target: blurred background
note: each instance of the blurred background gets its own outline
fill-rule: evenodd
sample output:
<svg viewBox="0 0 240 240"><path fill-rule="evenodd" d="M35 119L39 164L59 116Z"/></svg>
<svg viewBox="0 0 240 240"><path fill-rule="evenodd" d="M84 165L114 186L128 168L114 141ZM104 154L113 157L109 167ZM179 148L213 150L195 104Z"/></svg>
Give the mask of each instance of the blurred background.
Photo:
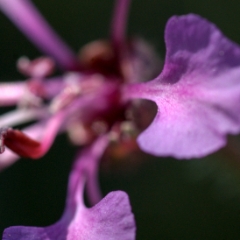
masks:
<svg viewBox="0 0 240 240"><path fill-rule="evenodd" d="M170 158L157 158L143 153L130 156L122 161L117 160L103 162L100 173L100 180L103 193L106 194L110 191L120 189L125 191L129 194L137 225L137 239L192 240L232 240L240 239L240 137L230 137L228 146L218 152L200 160L180 161ZM64 207L68 176L77 148L71 145L65 135L60 135L48 154L38 161L22 160L0 173L0 233L6 227L14 225L23 225L44 226L52 224L60 218ZM156 49L159 55L164 59L165 48L163 38L164 26L170 16L191 13L197 13L216 24L223 32L228 37L240 44L240 1L234 0L229 1L221 0L153 0L149 1L133 0L130 15L128 30L129 35L137 35L149 41ZM93 40L108 37L113 5L114 1L110 0L67 0L49 1L33 0L35 4L55 29L76 52L83 45ZM24 79L16 70L16 60L23 55L33 58L42 55L39 51L0 13L0 81Z"/></svg>

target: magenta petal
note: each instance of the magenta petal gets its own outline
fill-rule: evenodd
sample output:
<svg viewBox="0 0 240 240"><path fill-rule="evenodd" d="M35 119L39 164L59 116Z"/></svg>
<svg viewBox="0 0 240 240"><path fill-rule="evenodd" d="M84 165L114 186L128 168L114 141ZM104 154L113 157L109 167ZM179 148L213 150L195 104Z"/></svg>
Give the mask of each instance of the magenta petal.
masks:
<svg viewBox="0 0 240 240"><path fill-rule="evenodd" d="M95 206L82 212L81 216L73 223L69 230L69 234L67 240L79 239L88 240L104 240L108 239L121 240L130 240L135 239L135 226L133 214L131 213L131 209L128 197L126 193L121 191L116 191L110 193Z"/></svg>
<svg viewBox="0 0 240 240"><path fill-rule="evenodd" d="M138 141L141 148L145 151L156 155L165 156L173 156L177 158L184 158L201 157L219 149L226 143L226 134L231 133L235 134L240 132L240 52L239 46L227 39L213 24L202 18L196 15L191 14L185 16L173 17L168 21L165 32L165 38L167 51L164 68L161 74L154 80L145 84L133 85L125 89L127 98L141 97L155 101L159 107L157 115L151 125L139 136Z"/></svg>
<svg viewBox="0 0 240 240"><path fill-rule="evenodd" d="M133 214L132 214L127 194L121 191L116 191L108 194L101 202L90 209L83 209L77 213L78 217L67 229L63 222L59 222L54 225L45 228L17 226L5 229L2 240L79 240L77 239L86 240L135 240L135 226Z"/></svg>
<svg viewBox="0 0 240 240"><path fill-rule="evenodd" d="M49 26L34 6L29 0L0 0L0 8L29 38L34 44L39 47L42 51L51 56L64 68L74 70L77 66L77 61L75 56L73 53Z"/></svg>

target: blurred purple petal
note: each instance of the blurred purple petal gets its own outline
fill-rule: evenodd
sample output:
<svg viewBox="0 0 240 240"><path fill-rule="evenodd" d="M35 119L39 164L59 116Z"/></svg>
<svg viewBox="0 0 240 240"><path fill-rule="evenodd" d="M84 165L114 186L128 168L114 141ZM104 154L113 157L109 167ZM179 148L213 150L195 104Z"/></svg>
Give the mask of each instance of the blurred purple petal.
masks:
<svg viewBox="0 0 240 240"><path fill-rule="evenodd" d="M63 220L51 226L43 228L39 227L30 227L18 226L5 229L2 240L75 240L79 239L84 240L135 240L135 226L133 214L131 213L131 209L128 197L126 193L121 191L116 191L108 194L103 200L93 207L89 209L83 208L78 210L75 217L67 227L66 223Z"/></svg>
<svg viewBox="0 0 240 240"><path fill-rule="evenodd" d="M155 101L159 108L157 115L151 125L139 136L138 141L141 148L145 151L156 155L165 156L173 156L177 158L181 158L202 157L216 150L225 145L227 133L240 133L240 50L239 46L227 39L213 24L202 18L196 15L191 14L185 16L177 17L173 17L168 21L165 32L165 38L167 51L164 68L161 74L154 80L145 84L138 84L126 87L125 91L127 98L132 98L137 97L149 99Z"/></svg>
<svg viewBox="0 0 240 240"><path fill-rule="evenodd" d="M0 0L0 8L16 25L19 29L25 33L32 42L44 52L49 55L53 57L61 67L65 69L70 70L76 69L78 64L75 55L49 26L48 24L34 6L29 0Z"/></svg>
<svg viewBox="0 0 240 240"><path fill-rule="evenodd" d="M121 47L121 46L126 39L125 38L126 25L127 21L129 7L131 2L131 0L117 0L115 4L115 8L113 14L112 24L111 29L111 35L113 43L115 46L116 47Z"/></svg>

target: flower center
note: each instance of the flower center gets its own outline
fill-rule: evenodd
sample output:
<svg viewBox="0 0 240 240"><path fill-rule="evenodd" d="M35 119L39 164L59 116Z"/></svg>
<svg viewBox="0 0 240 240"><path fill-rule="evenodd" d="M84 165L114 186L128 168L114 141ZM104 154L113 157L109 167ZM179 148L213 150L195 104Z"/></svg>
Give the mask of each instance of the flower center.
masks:
<svg viewBox="0 0 240 240"><path fill-rule="evenodd" d="M121 75L121 70L119 66L119 59L110 42L106 40L97 40L86 45L80 50L79 55L80 63L84 70L87 71L98 73L108 76L116 76L120 77Z"/></svg>

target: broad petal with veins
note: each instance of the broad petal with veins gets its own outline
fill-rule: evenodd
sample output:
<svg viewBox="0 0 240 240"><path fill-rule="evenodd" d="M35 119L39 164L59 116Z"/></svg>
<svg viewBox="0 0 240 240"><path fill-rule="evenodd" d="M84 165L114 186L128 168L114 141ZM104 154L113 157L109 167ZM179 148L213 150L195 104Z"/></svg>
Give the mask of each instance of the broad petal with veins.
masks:
<svg viewBox="0 0 240 240"><path fill-rule="evenodd" d="M177 158L183 158L202 157L217 150L226 144L226 133L236 134L240 132L240 50L239 46L229 40L218 30L216 26L204 19L196 15L191 14L185 16L173 17L168 21L165 32L166 49L167 49L165 64L162 73L154 80L146 83L133 85L125 87L124 91L126 99L137 98L145 98L156 102L158 106L158 112L152 124L139 136L138 141L140 146L144 151L161 156L173 156Z"/></svg>

